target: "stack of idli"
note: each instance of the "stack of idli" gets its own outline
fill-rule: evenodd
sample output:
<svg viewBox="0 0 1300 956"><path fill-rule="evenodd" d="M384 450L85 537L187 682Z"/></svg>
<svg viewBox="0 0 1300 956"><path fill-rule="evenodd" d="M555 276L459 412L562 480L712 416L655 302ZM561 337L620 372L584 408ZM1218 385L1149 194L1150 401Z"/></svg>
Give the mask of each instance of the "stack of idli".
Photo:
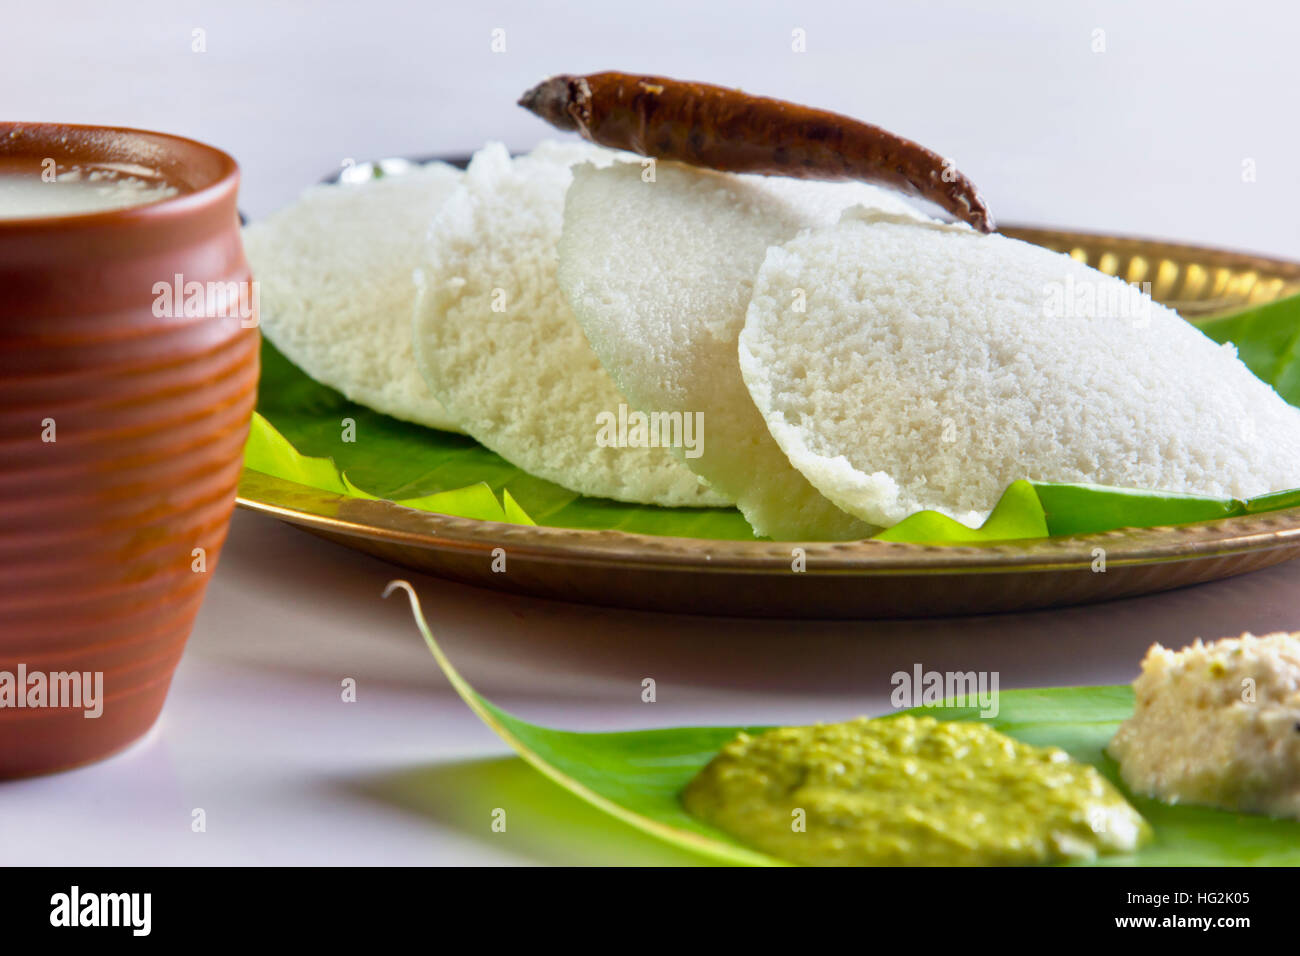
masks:
<svg viewBox="0 0 1300 956"><path fill-rule="evenodd" d="M583 143L545 143L521 157L494 143L476 153L464 174L442 163L359 185L322 186L245 233L248 255L261 285L263 331L303 371L364 405L408 421L465 432L521 469L585 495L666 506L737 505L758 534L781 540L854 540L926 508L974 525L986 518L1009 483L1025 479L1246 497L1300 485L1300 413L1249 372L1236 355L1123 281L1041 247L929 219L893 194L872 186L726 174L630 156ZM631 412L700 422L697 446L604 440L602 424Z"/></svg>
<svg viewBox="0 0 1300 956"><path fill-rule="evenodd" d="M664 506L718 506L731 501L701 481L668 446L640 441L602 441L604 416L627 417L628 403L591 349L556 281L557 250L571 165L582 162L604 165L620 160L620 153L581 143L545 142L528 155L513 159L501 144L490 144L474 155L465 173L438 162L392 178L315 187L294 204L244 231L247 256L261 286L261 330L286 356L311 377L380 412L436 428L463 431L520 468L585 495Z"/></svg>

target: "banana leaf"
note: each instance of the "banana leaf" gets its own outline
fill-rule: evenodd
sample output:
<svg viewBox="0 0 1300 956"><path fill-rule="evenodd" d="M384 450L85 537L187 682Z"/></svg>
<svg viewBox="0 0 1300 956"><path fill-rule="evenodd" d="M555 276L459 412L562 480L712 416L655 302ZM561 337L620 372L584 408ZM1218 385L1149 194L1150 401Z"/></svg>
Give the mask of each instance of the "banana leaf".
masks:
<svg viewBox="0 0 1300 956"><path fill-rule="evenodd" d="M581 496L522 471L468 437L408 424L348 401L341 394L310 379L264 339L259 411L293 450L308 458L330 459L346 479L345 493L384 498L430 510L470 517L506 513L494 520L708 539L753 540L751 529L737 510L725 508L662 508ZM935 512L919 512L876 536L881 540L931 544L965 545L1194 522L1300 505L1300 489L1278 492L1247 501L1146 490L1022 481L1010 485L986 523L974 529ZM1300 402L1300 299L1300 295L1198 324L1214 341L1232 341L1251 370L1294 404ZM250 468L302 483L286 452L263 452ZM494 512L484 496L494 493L504 501ZM328 480L328 467L313 464L318 480ZM343 420L352 420L351 441L344 440Z"/></svg>
<svg viewBox="0 0 1300 956"><path fill-rule="evenodd" d="M253 470L273 475L296 483L341 495L374 500L378 498L355 485L331 458L302 456L261 414L254 412L245 449L245 466ZM500 504L487 484L479 483L413 498L396 499L396 503L407 507L461 517L529 525L535 523L505 490Z"/></svg>
<svg viewBox="0 0 1300 956"><path fill-rule="evenodd" d="M1049 533L1046 514L1034 485L1022 480L1010 485L984 523L978 528L971 528L945 515L932 511L918 512L873 537L878 540L899 542L965 544L1046 537Z"/></svg>
<svg viewBox="0 0 1300 956"><path fill-rule="evenodd" d="M1245 514L1249 503L1238 499L1174 493L1159 493L1083 484L1052 484L1034 482L1033 486L1043 509L1049 535L1064 535L1105 531L1123 527L1177 525ZM1261 499L1253 499L1263 511L1265 506Z"/></svg>
<svg viewBox="0 0 1300 956"><path fill-rule="evenodd" d="M1300 404L1300 294L1196 323L1197 328L1219 343L1232 342L1236 347L1240 358L1257 377L1274 387L1287 402L1294 405Z"/></svg>
<svg viewBox="0 0 1300 956"><path fill-rule="evenodd" d="M384 596L399 588L407 592L417 626L435 659L459 695L478 717L531 765L571 793L632 826L714 862L743 865L781 865L781 861L742 845L730 836L688 815L678 796L689 780L729 741L741 732L759 733L768 727L693 727L602 733L564 731L522 721L478 694L450 663L431 631L408 581L390 581ZM1000 695L997 718L980 718L978 707L953 705L910 710L954 722L987 719L991 727L1029 744L1060 747L1077 760L1094 765L1115 784L1153 827L1154 840L1135 853L1100 857L1091 865L1178 866L1300 865L1300 822L1233 813L1209 808L1167 804L1130 794L1119 780L1115 762L1105 755L1104 747L1133 709L1133 693L1127 685L1003 691ZM827 714L827 721L850 719L857 714Z"/></svg>
<svg viewBox="0 0 1300 956"><path fill-rule="evenodd" d="M946 516L932 511L919 512L874 537L881 540L931 544L970 544L1101 532L1127 527L1146 527L1185 524L1300 505L1300 491L1284 491L1247 500L1166 492L1146 491L1097 485L1019 481L1010 485L982 527L972 529Z"/></svg>

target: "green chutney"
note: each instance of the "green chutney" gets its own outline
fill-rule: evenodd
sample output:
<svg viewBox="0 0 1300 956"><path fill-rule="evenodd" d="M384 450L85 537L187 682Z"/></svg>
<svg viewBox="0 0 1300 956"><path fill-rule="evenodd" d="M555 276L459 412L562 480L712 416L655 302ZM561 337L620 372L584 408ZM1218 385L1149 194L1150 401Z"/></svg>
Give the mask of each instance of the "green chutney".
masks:
<svg viewBox="0 0 1300 956"><path fill-rule="evenodd" d="M1151 836L1148 824L1095 768L1072 760L1063 750L1026 745L978 722L941 722L933 718L906 715L887 719L862 718L842 723L777 729L734 739L689 783L681 797L688 812L736 838L781 860L812 865L1004 865L1066 862L1131 851Z"/></svg>

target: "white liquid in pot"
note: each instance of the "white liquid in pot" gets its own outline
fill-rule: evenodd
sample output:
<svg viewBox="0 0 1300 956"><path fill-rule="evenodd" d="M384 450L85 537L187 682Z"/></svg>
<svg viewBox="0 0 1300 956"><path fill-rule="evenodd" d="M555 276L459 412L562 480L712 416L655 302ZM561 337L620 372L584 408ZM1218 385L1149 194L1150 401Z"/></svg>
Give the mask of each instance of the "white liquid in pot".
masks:
<svg viewBox="0 0 1300 956"><path fill-rule="evenodd" d="M178 194L177 188L162 181L131 174L120 170L71 166L55 172L43 170L41 166L0 164L0 220L73 215L122 208L155 202Z"/></svg>

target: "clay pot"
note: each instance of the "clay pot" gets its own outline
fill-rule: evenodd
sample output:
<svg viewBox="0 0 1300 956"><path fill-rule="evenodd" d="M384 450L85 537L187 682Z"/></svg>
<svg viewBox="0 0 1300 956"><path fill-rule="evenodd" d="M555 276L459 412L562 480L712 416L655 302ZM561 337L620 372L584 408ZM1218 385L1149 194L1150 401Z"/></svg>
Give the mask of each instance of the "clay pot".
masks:
<svg viewBox="0 0 1300 956"><path fill-rule="evenodd" d="M249 271L241 247L236 201L239 169L227 154L191 140L143 131L48 124L0 123L0 167L51 158L63 164L130 164L149 168L180 189L180 195L150 205L48 218L0 219L0 778L64 769L104 757L141 736L156 720L227 533L256 388L259 343ZM102 713L88 717L86 706L52 706L73 701L71 680L58 687L58 674L78 674L89 693L102 674ZM216 294L179 302L161 291L179 278ZM33 673L49 680L44 706L16 706L33 701ZM234 289L242 297L235 305L222 295ZM27 676L26 687L16 686L20 668Z"/></svg>

